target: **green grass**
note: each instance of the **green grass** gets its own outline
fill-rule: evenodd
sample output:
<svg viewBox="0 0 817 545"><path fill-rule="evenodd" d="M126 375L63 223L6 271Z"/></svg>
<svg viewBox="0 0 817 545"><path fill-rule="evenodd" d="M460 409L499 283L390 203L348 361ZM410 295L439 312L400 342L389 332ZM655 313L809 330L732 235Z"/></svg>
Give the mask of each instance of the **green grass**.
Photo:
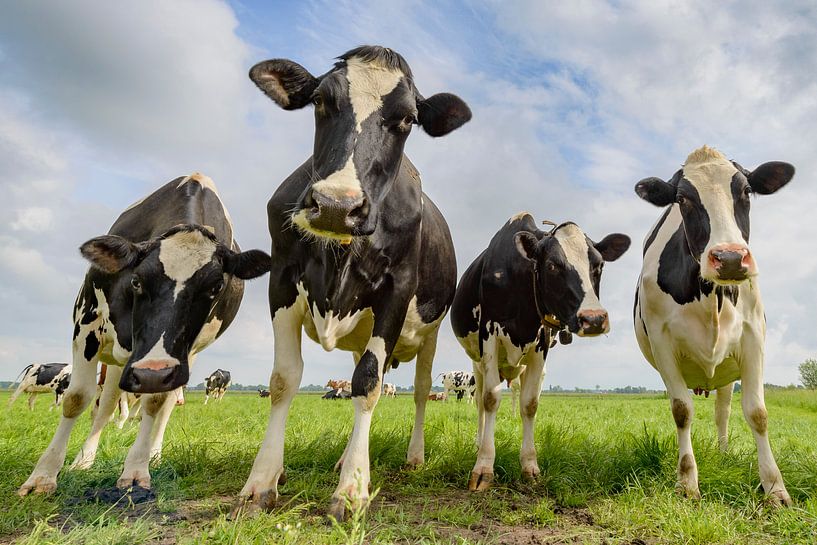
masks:
<svg viewBox="0 0 817 545"><path fill-rule="evenodd" d="M186 405L175 410L167 431L162 464L151 469L157 501L132 508L77 501L87 490L114 486L138 425L105 428L96 465L89 471L64 471L59 478L59 489L54 496L18 498L14 491L24 481L53 434L59 412L49 412L43 395L32 414L21 400L0 418L0 540L27 544L122 543L238 544L251 543L495 543L500 542L639 543L817 543L817 393L802 391L771 391L767 393L772 446L796 507L778 510L767 503L759 487L754 441L742 417L737 394L730 424L731 445L727 454L718 451L713 421L714 400L697 398L693 440L700 472L701 502L686 500L674 495L676 445L674 425L666 399L660 396L545 395L541 400L537 417L536 441L542 474L536 484L521 483L518 453L522 426L505 399L498 420L495 488L484 494L467 493L466 484L475 459L475 406L464 403L429 403L426 427L426 465L410 472L402 468L413 419L413 402L409 396L380 400L371 433L372 488L379 491L369 512L355 521L331 526L323 515L338 478L332 469L342 452L353 422L350 402L322 400L313 395L299 395L293 403L286 435L285 467L289 478L276 511L250 519L226 521L232 499L245 482L266 426L268 401L249 394L228 393L222 403L202 405L202 395L188 392ZM90 426L90 417L82 416L70 442L67 460L71 461ZM8 394L0 394L0 407L5 407Z"/></svg>

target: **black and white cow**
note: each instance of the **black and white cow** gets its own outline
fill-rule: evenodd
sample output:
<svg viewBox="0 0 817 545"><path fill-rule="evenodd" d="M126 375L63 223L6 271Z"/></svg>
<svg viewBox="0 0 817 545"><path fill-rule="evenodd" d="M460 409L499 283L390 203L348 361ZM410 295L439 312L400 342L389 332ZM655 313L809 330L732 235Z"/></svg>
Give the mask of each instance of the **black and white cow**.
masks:
<svg viewBox="0 0 817 545"><path fill-rule="evenodd" d="M270 381L271 413L267 432L235 512L243 507L270 508L278 497L277 486L283 471L284 426L288 409L302 377L301 330L327 350L338 348L352 352L356 365L351 381L356 423L346 449L338 464L341 469L339 484L333 495L330 515L343 517L345 496L357 507L368 503L369 467L368 439L372 413L380 396L384 368L417 357L415 384L415 423L406 461L412 466L423 462L423 419L439 325L451 304L456 280L454 249L447 224L436 206L422 191L419 173L403 154L404 145L413 125L419 125L432 136L444 136L470 119L470 110L460 98L445 93L423 98L416 87L408 63L394 51L376 46L364 46L345 53L327 73L317 78L295 62L280 59L261 62L252 68L249 75L259 88L285 110L314 106L315 134L313 155L281 184L267 204L273 256L269 295L274 335L274 366Z"/></svg>
<svg viewBox="0 0 817 545"><path fill-rule="evenodd" d="M440 375L442 378L445 396L446 400L450 398L452 392L455 393L458 401L462 400L466 395L468 402L472 401L475 388L475 379L472 373L465 371L450 371Z"/></svg>
<svg viewBox="0 0 817 545"><path fill-rule="evenodd" d="M30 410L33 410L35 400L37 395L43 393L55 393L55 402L49 410L60 405L64 393L68 387L70 381L72 365L64 363L44 363L42 364L31 364L23 370L19 385L9 400L9 407L23 393L29 394L28 405Z"/></svg>
<svg viewBox="0 0 817 545"><path fill-rule="evenodd" d="M758 270L748 244L750 226L749 215L751 194L772 194L790 181L794 173L793 165L780 162L765 163L750 172L712 148L704 146L689 155L683 167L667 182L657 178L647 178L636 185L635 191L642 199L666 209L645 240L642 270L636 293L634 317L636 335L641 351L652 366L659 371L668 391L673 416L677 426L679 448L678 490L688 496L699 497L697 468L691 443L692 401L689 389L699 392L717 391L715 417L721 449L727 449L727 427L734 381L741 380L743 413L754 435L758 451L760 478L765 492L778 501L788 505L790 500L769 445L763 383L764 347L766 324L757 278Z"/></svg>
<svg viewBox="0 0 817 545"><path fill-rule="evenodd" d="M612 233L596 244L574 223L564 223L547 232L540 231L529 213L520 213L510 219L495 235L487 248L469 267L461 278L452 307L451 321L456 336L474 365L478 411L478 456L469 483L470 490L485 490L492 484L495 454L494 439L496 416L501 397L501 382L521 378L521 414L523 425L523 440L520 455L523 477L534 479L539 473L533 435L534 418L537 410L547 352L557 332L564 328L581 336L595 336L609 332L608 314L598 299L603 262L617 260L628 248L631 240L625 235Z"/></svg>
<svg viewBox="0 0 817 545"><path fill-rule="evenodd" d="M253 278L268 272L271 258L259 249L241 253L234 240L231 222L211 178L196 173L173 180L123 212L106 235L89 240L81 246L81 254L91 263L74 306L73 375L63 406L63 415L53 439L27 481L19 489L20 496L33 492L52 492L56 487L56 477L63 464L70 433L79 415L94 398L98 361L109 365L98 412L89 435L72 466L85 469L94 462L100 434L120 398L121 389L142 394L143 414L139 434L125 461L124 470L117 483L118 487L150 486L149 461L161 453L164 430L178 396L167 393L186 384L194 357L223 333L235 317L243 294L243 279Z"/></svg>
<svg viewBox="0 0 817 545"><path fill-rule="evenodd" d="M206 405L211 394L213 395L214 399L220 401L223 397L227 389L231 383L231 377L230 372L220 369L218 369L205 379L205 399L204 404Z"/></svg>
<svg viewBox="0 0 817 545"><path fill-rule="evenodd" d="M387 397L396 397L396 391L397 393L396 386L392 383L384 383L383 386L383 394Z"/></svg>

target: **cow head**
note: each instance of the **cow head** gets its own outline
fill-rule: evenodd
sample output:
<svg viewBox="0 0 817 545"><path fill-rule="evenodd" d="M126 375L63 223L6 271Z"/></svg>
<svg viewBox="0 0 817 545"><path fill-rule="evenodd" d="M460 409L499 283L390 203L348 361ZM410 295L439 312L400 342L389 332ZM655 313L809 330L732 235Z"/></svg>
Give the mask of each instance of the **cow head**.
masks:
<svg viewBox="0 0 817 545"><path fill-rule="evenodd" d="M124 292L123 297L132 302L132 333L130 357L121 375L120 388L135 393L153 393L169 391L186 384L189 378L188 356L197 338L205 327L221 326L212 311L233 276L242 279L255 278L270 270L270 256L259 250L236 252L219 242L208 229L194 225L179 225L156 239L135 243L114 235L106 235L89 240L80 247L81 254L102 272L118 276L115 282Z"/></svg>
<svg viewBox="0 0 817 545"><path fill-rule="evenodd" d="M622 234L611 234L596 244L574 223L564 223L540 239L530 232L520 231L513 237L520 255L535 265L535 276L536 302L542 315L554 315L559 323L580 336L592 336L608 333L610 329L608 314L599 301L599 287L604 262L617 260L631 246L629 237Z"/></svg>
<svg viewBox="0 0 817 545"><path fill-rule="evenodd" d="M317 78L291 60L273 59L256 64L250 71L250 78L268 96L284 109L293 110L312 104L315 112L315 135L312 162L312 182L298 198L290 219L303 232L323 239L350 243L353 237L371 235L377 224L379 207L399 170L405 143L413 125L418 124L431 136L443 136L470 120L471 114L467 104L453 94L443 93L424 98L415 87L411 70L403 57L389 49L377 46L362 46L344 54L330 71Z"/></svg>
<svg viewBox="0 0 817 545"><path fill-rule="evenodd" d="M648 178L636 183L635 191L643 199L658 206L677 206L681 214L686 242L692 256L700 265L700 275L704 280L723 285L738 284L759 273L748 245L750 229L750 198L752 193L764 195L774 193L792 179L795 169L791 164L783 162L767 162L750 172L712 148L703 146L689 155L683 167L667 182L657 178Z"/></svg>

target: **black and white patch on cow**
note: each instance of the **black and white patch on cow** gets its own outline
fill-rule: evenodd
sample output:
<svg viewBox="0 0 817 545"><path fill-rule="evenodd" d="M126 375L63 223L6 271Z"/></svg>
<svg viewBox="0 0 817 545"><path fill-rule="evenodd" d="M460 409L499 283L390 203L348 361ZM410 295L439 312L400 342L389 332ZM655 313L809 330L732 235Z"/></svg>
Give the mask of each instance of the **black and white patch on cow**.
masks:
<svg viewBox="0 0 817 545"><path fill-rule="evenodd" d="M211 395L218 401L222 399L227 389L231 383L231 377L230 372L220 369L219 368L205 379L205 399L204 404L206 405Z"/></svg>
<svg viewBox="0 0 817 545"><path fill-rule="evenodd" d="M144 411L140 431L126 459L124 470L117 483L118 487L150 486L149 462L160 455L164 430L178 396L170 392L186 384L195 356L223 333L236 315L243 293L243 281L269 272L270 256L259 250L241 252L234 240L232 224L211 178L198 173L175 179L122 212L107 234L92 239L80 246L81 255L91 263L74 306L73 375L63 406L63 416L52 440L28 480L19 489L20 496L32 492L50 492L56 488L56 477L64 461L68 440L76 419L94 398L98 362L109 365L92 431L72 464L78 468L89 467L94 461L101 432L119 402L121 390L144 394L141 401Z"/></svg>
<svg viewBox="0 0 817 545"><path fill-rule="evenodd" d="M31 364L24 369L18 386L8 401L10 407L21 394L29 394L28 405L29 409L33 410L35 400L38 394L45 393L52 393L56 396L54 403L49 410L60 405L64 393L68 388L71 378L72 365L64 363L45 363L41 364Z"/></svg>
<svg viewBox="0 0 817 545"><path fill-rule="evenodd" d="M475 379L472 373L464 371L451 371L441 374L446 399L449 399L452 393L455 394L458 401L462 400L464 397L471 403L475 387Z"/></svg>
<svg viewBox="0 0 817 545"><path fill-rule="evenodd" d="M690 153L682 168L667 182L657 178L647 178L636 185L635 191L643 200L667 208L645 238L642 270L637 286L634 318L637 341L646 359L660 373L669 394L672 413L677 426L679 448L678 489L687 496L699 498L698 473L691 442L692 402L689 388L697 393L717 390L715 417L721 449L727 448L727 427L734 381L741 380L743 411L757 443L760 477L764 490L777 501L787 504L791 502L769 444L762 375L766 320L757 280L758 269L748 244L750 228L749 215L751 194L772 194L790 181L795 167L783 162L764 163L750 172L712 148L704 146Z"/></svg>
<svg viewBox="0 0 817 545"><path fill-rule="evenodd" d="M595 243L574 223L562 223L548 232L540 231L529 213L520 213L509 219L462 276L452 305L451 320L455 335L473 363L478 414L477 444L480 450L469 483L470 490L486 490L493 480L495 422L501 395L501 383L519 378L521 385L521 413L523 424L523 439L520 457L524 478L535 478L539 473L533 434L533 425L543 378L546 355L558 331L565 330L587 338L610 332L607 312L598 299L603 262L616 260L629 248L630 240L626 235L612 234Z"/></svg>
<svg viewBox="0 0 817 545"><path fill-rule="evenodd" d="M346 497L356 506L367 504L369 477L368 438L372 413L381 393L382 378L385 368L417 358L415 382L415 423L407 457L409 466L423 462L423 421L438 328L452 300L456 281L456 264L449 229L439 210L423 192L417 170L403 154L405 142L414 124L433 136L444 136L470 119L470 109L456 96L444 93L425 98L418 91L407 62L393 50L366 45L343 54L329 72L317 78L293 61L278 59L259 63L250 70L250 77L260 89L284 109L297 109L312 104L316 115L313 155L280 185L268 203L269 230L272 238L273 265L269 294L274 334L274 366L270 384L272 412L268 431L247 482L240 493L237 508L269 509L276 500L278 479L283 473L283 443L286 415L302 376L301 329L326 350L340 349L352 352L356 367L351 380L355 415L355 427L340 462L340 481L332 499L330 513L340 519L344 516Z"/></svg>

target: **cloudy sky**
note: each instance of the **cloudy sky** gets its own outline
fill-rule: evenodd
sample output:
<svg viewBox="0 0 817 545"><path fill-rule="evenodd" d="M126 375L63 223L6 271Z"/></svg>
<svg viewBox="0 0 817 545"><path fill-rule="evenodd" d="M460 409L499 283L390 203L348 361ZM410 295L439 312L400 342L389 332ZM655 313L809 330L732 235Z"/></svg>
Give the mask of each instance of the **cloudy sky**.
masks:
<svg viewBox="0 0 817 545"><path fill-rule="evenodd" d="M245 74L255 62L276 56L293 59L319 75L329 68L334 57L360 44L381 44L399 51L411 64L421 93L455 92L473 108L473 121L449 136L435 140L415 129L405 148L423 176L424 189L439 206L451 225L461 272L508 217L522 209L555 222L574 220L595 240L611 232L627 232L635 241L630 253L605 269L601 296L612 317L612 333L606 338L582 339L550 353L546 383L568 387L661 386L660 379L638 352L631 325L632 297L640 266L640 244L661 211L638 199L631 189L644 176L670 177L691 150L706 142L751 169L768 160L786 160L798 167L794 182L780 193L753 201L752 249L759 263L768 323L766 381L786 384L798 381L797 363L817 355L813 308L817 300L817 231L814 174L817 162L817 8L810 0L781 2L631 1L592 2L492 1L483 2L346 0L302 1L274 8L262 1L49 2L31 0L0 6L0 380L11 380L26 364L36 361L69 361L71 307L86 268L76 249L85 239L105 233L124 207L173 178L199 169L214 178L234 219L241 247L269 248L264 204L279 183L310 154L313 132L312 111L284 112L257 91ZM227 368L239 383L267 383L272 363L272 338L263 279L249 285L239 316L227 333L198 359L193 384L218 367ZM304 385L352 374L351 356L341 352L326 353L306 338ZM434 371L471 368L445 321ZM399 384L411 384L414 365L403 364L390 378Z"/></svg>

